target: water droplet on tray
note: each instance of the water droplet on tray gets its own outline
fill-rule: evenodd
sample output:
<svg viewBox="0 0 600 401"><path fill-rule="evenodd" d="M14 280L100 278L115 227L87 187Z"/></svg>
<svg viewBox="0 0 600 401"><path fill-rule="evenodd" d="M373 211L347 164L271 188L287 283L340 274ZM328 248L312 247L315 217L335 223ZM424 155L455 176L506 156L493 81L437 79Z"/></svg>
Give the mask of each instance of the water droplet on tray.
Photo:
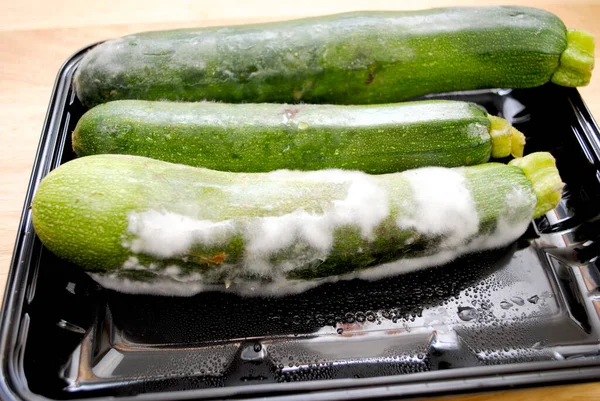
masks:
<svg viewBox="0 0 600 401"><path fill-rule="evenodd" d="M475 308L469 307L459 307L458 310L458 315L460 319L464 321L468 321L472 320L477 317L477 311Z"/></svg>
<svg viewBox="0 0 600 401"><path fill-rule="evenodd" d="M503 300L500 304L501 308L506 310L507 309L511 308L513 305L513 304L505 300Z"/></svg>
<svg viewBox="0 0 600 401"><path fill-rule="evenodd" d="M529 302L533 304L537 304L538 300L539 302L539 296L537 295L535 295L527 299L528 301Z"/></svg>
<svg viewBox="0 0 600 401"><path fill-rule="evenodd" d="M523 306L525 302L522 298L516 296L511 298L511 301L520 306Z"/></svg>

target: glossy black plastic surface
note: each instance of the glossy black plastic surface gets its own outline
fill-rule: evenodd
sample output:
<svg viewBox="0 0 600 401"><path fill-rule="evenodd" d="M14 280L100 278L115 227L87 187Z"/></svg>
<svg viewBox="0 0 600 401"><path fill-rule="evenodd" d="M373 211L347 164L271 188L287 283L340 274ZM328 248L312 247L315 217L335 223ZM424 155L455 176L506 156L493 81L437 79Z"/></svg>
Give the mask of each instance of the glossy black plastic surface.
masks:
<svg viewBox="0 0 600 401"><path fill-rule="evenodd" d="M557 209L532 223L526 235L507 248L470 255L443 266L373 282L351 281L323 285L298 295L281 298L247 298L221 293L205 293L189 298L128 295L102 289L77 267L59 259L43 247L34 234L27 206L41 178L52 169L74 157L69 136L84 110L74 95L71 79L83 52L68 60L59 74L46 121L24 209L3 306L1 343L3 399L65 399L118 397L148 399L288 397L302 399L391 398L593 379L600 377L600 274L597 256L600 252L600 150L599 129L575 90L550 85L526 90L487 90L432 96L475 101L494 114L504 116L527 135L526 153L543 150L553 153L566 186L563 200Z"/></svg>

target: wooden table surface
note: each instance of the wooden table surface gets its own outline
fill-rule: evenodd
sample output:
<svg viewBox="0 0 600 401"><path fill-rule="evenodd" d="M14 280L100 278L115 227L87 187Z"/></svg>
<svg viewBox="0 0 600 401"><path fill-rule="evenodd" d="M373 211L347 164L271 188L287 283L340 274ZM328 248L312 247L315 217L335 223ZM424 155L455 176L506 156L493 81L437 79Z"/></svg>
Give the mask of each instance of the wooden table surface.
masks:
<svg viewBox="0 0 600 401"><path fill-rule="evenodd" d="M366 1L348 0L335 1L309 0L286 2L271 0L247 1L237 0L211 0L207 1L175 0L156 2L136 0L100 1L63 0L59 1L29 0L1 0L0 5L0 256L0 295L4 289L25 194L54 80L61 64L75 51L93 42L140 31L183 27L217 25L284 19L366 9L413 9L455 5L496 4L519 4L543 8L560 16L568 27L574 27L592 32L596 38L600 38L600 0L526 1L476 1L456 0ZM495 400L581 400L597 398L600 393L600 382L575 385L548 387L444 398L454 400L471 401L488 399ZM600 75L588 86L579 90L594 115L600 116Z"/></svg>

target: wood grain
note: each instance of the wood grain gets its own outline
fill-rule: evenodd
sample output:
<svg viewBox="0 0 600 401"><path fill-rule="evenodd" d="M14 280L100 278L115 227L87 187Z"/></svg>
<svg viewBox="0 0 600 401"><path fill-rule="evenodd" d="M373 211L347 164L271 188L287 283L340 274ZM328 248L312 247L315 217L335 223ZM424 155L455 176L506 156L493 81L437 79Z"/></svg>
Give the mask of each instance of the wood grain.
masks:
<svg viewBox="0 0 600 401"><path fill-rule="evenodd" d="M558 386L552 386L519 390L511 390L492 392L485 392L466 395L428 398L427 401L584 401L598 399L598 392L600 389L600 383L586 383L581 384Z"/></svg>
<svg viewBox="0 0 600 401"><path fill-rule="evenodd" d="M519 4L543 8L560 16L567 26L588 30L600 39L600 0L545 1L471 1L463 0L395 1L373 0L368 2L352 0L334 1L310 0L287 2L268 0L249 1L233 0L212 0L208 1L176 0L153 3L139 0L101 1L66 0L55 2L28 0L0 2L0 122L0 294L4 289L26 190L54 80L61 65L71 54L90 43L140 31L197 26L222 25L274 20L366 9L414 9L455 5L496 4ZM592 399L600 392L600 384L587 384L501 392L445 398L460 401L539 399L567 400ZM600 79L596 77L588 87L581 88L580 92L594 115L600 115Z"/></svg>

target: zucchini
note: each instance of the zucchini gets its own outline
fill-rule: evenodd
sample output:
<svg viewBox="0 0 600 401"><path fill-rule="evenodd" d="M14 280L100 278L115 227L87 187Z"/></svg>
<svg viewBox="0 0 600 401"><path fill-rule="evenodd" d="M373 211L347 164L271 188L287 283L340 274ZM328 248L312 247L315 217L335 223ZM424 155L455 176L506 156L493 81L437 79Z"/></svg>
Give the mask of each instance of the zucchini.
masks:
<svg viewBox="0 0 600 401"><path fill-rule="evenodd" d="M99 155L75 159L50 172L39 185L32 204L32 219L35 231L46 247L60 257L80 265L103 285L120 291L185 295L208 289L230 290L242 293L277 294L302 290L326 281L356 277L377 278L447 262L463 254L507 245L524 233L531 219L555 207L560 198L562 184L552 156L547 153L534 153L506 164L491 163L459 168L426 167L393 174L371 175L362 172L332 169L308 172L284 170L267 173L229 173L169 163L139 156Z"/></svg>
<svg viewBox="0 0 600 401"><path fill-rule="evenodd" d="M584 31L568 31L558 16L539 9L510 6L494 7L445 8L416 11L383 11L357 12L272 23L138 33L104 42L91 50L84 56L74 78L77 96L86 107L118 99L172 100L185 101L214 100L232 103L249 102L358 104L391 103L432 93L495 87L525 88L539 86L550 81L567 86L580 86L589 83L594 62L594 40Z"/></svg>
<svg viewBox="0 0 600 401"><path fill-rule="evenodd" d="M313 170L332 168L359 170L370 173L387 173L430 165L450 167L484 163L492 156L523 155L524 136L499 117L488 116L483 108L473 103L454 101L427 101L382 105L345 106L341 105L312 105L189 103L124 100L111 102L94 107L79 120L72 137L73 148L79 156L108 153L139 155L171 162L235 172L262 172L280 169Z"/></svg>

